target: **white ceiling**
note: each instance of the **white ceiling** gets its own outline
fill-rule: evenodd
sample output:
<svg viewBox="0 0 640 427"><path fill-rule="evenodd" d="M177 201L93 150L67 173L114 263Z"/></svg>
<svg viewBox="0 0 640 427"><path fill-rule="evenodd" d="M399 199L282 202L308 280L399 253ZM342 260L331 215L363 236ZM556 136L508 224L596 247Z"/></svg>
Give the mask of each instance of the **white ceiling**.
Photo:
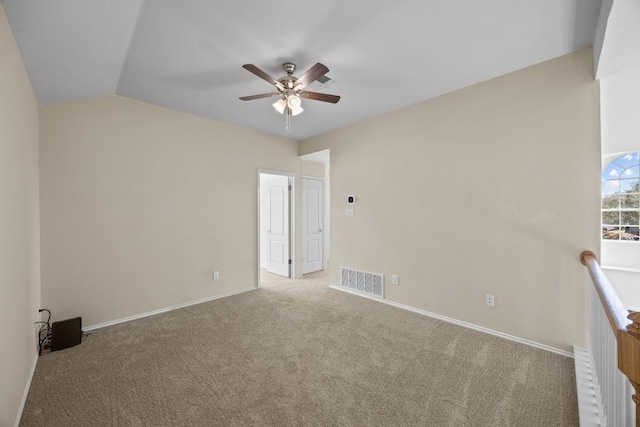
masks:
<svg viewBox="0 0 640 427"><path fill-rule="evenodd" d="M633 68L640 70L640 0L615 0L611 5L606 21L601 51L596 75L599 79L613 76L620 72L626 72Z"/></svg>
<svg viewBox="0 0 640 427"><path fill-rule="evenodd" d="M608 7L602 13L599 31L602 45L597 68L597 76L600 80L601 124L601 145L604 165L621 154L640 150L640 142L638 138L640 134L640 67L640 2L636 0L609 0L602 5Z"/></svg>
<svg viewBox="0 0 640 427"><path fill-rule="evenodd" d="M115 94L297 140L301 140L584 48L593 42L601 0L404 0L397 2L377 0L327 0L320 2L285 0L151 0L0 0L3 4L40 104ZM279 66L287 60L298 64L297 77L318 61L330 68L328 76L336 81L327 92L343 96L338 104L304 100L304 113L293 118L293 131L287 134L282 117L270 106L274 98L243 102L237 97L273 91L272 86L240 67L250 62L277 78L284 74Z"/></svg>

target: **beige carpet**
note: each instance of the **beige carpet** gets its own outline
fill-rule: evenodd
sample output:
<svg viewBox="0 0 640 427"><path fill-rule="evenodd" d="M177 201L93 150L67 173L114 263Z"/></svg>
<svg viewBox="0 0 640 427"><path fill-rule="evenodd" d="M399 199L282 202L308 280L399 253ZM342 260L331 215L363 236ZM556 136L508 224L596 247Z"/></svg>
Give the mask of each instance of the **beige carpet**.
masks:
<svg viewBox="0 0 640 427"><path fill-rule="evenodd" d="M327 288L326 274L322 273L284 282L271 275L264 277L262 289L94 331L80 346L42 356L39 361L20 426L479 426L578 426L578 418L573 363L571 359L384 305L367 299Z"/></svg>

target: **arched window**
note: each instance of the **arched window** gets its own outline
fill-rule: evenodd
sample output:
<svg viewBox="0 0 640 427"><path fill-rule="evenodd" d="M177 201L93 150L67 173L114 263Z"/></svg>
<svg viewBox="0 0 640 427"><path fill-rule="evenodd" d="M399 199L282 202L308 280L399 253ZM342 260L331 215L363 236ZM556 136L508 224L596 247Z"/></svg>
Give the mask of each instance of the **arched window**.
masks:
<svg viewBox="0 0 640 427"><path fill-rule="evenodd" d="M609 240L640 241L640 202L639 198L640 160L640 152L634 152L619 157L610 163L604 170L602 174L602 239Z"/></svg>

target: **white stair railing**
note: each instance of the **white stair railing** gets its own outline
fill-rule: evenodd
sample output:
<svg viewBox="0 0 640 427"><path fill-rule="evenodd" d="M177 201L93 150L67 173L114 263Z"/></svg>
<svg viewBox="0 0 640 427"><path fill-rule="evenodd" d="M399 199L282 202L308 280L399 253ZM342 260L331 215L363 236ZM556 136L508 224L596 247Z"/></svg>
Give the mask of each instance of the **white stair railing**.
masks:
<svg viewBox="0 0 640 427"><path fill-rule="evenodd" d="M600 423L601 427L640 427L640 418L636 417L640 385L640 330L640 313L630 314L624 307L599 266L595 254L589 251L584 251L580 258L589 271L592 286L588 289L588 348Z"/></svg>

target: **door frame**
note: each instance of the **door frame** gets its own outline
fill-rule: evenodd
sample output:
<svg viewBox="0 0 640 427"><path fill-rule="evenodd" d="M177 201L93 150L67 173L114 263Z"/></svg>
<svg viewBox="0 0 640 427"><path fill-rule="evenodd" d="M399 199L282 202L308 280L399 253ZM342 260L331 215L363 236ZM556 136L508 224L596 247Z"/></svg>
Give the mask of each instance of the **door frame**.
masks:
<svg viewBox="0 0 640 427"><path fill-rule="evenodd" d="M265 174L289 177L291 180L291 190L289 200L290 205L289 216L289 225L290 229L289 240L289 245L291 261L290 278L295 278L297 273L297 269L296 224L297 220L296 211L296 194L297 174L289 172L259 168L257 171L257 217L256 221L257 241L257 270L256 272L257 288L261 288L261 232L260 228L261 208L260 197L261 199L260 188L260 175Z"/></svg>
<svg viewBox="0 0 640 427"><path fill-rule="evenodd" d="M325 179L315 176L302 175L302 191L304 192L304 179L307 179L319 181L322 183L322 190L321 199L322 207L321 212L322 222L321 224L322 234L321 238L322 250L320 255L322 259L321 269L317 271L324 271L325 269L326 262L324 254L325 238ZM301 214L302 219L301 222L305 222L305 213L306 207L303 202ZM304 254L304 232L305 234L304 226L302 226L301 234L302 244L303 246L302 251ZM301 266L301 271L304 275L304 260ZM301 200L305 201L304 200L304 193Z"/></svg>

